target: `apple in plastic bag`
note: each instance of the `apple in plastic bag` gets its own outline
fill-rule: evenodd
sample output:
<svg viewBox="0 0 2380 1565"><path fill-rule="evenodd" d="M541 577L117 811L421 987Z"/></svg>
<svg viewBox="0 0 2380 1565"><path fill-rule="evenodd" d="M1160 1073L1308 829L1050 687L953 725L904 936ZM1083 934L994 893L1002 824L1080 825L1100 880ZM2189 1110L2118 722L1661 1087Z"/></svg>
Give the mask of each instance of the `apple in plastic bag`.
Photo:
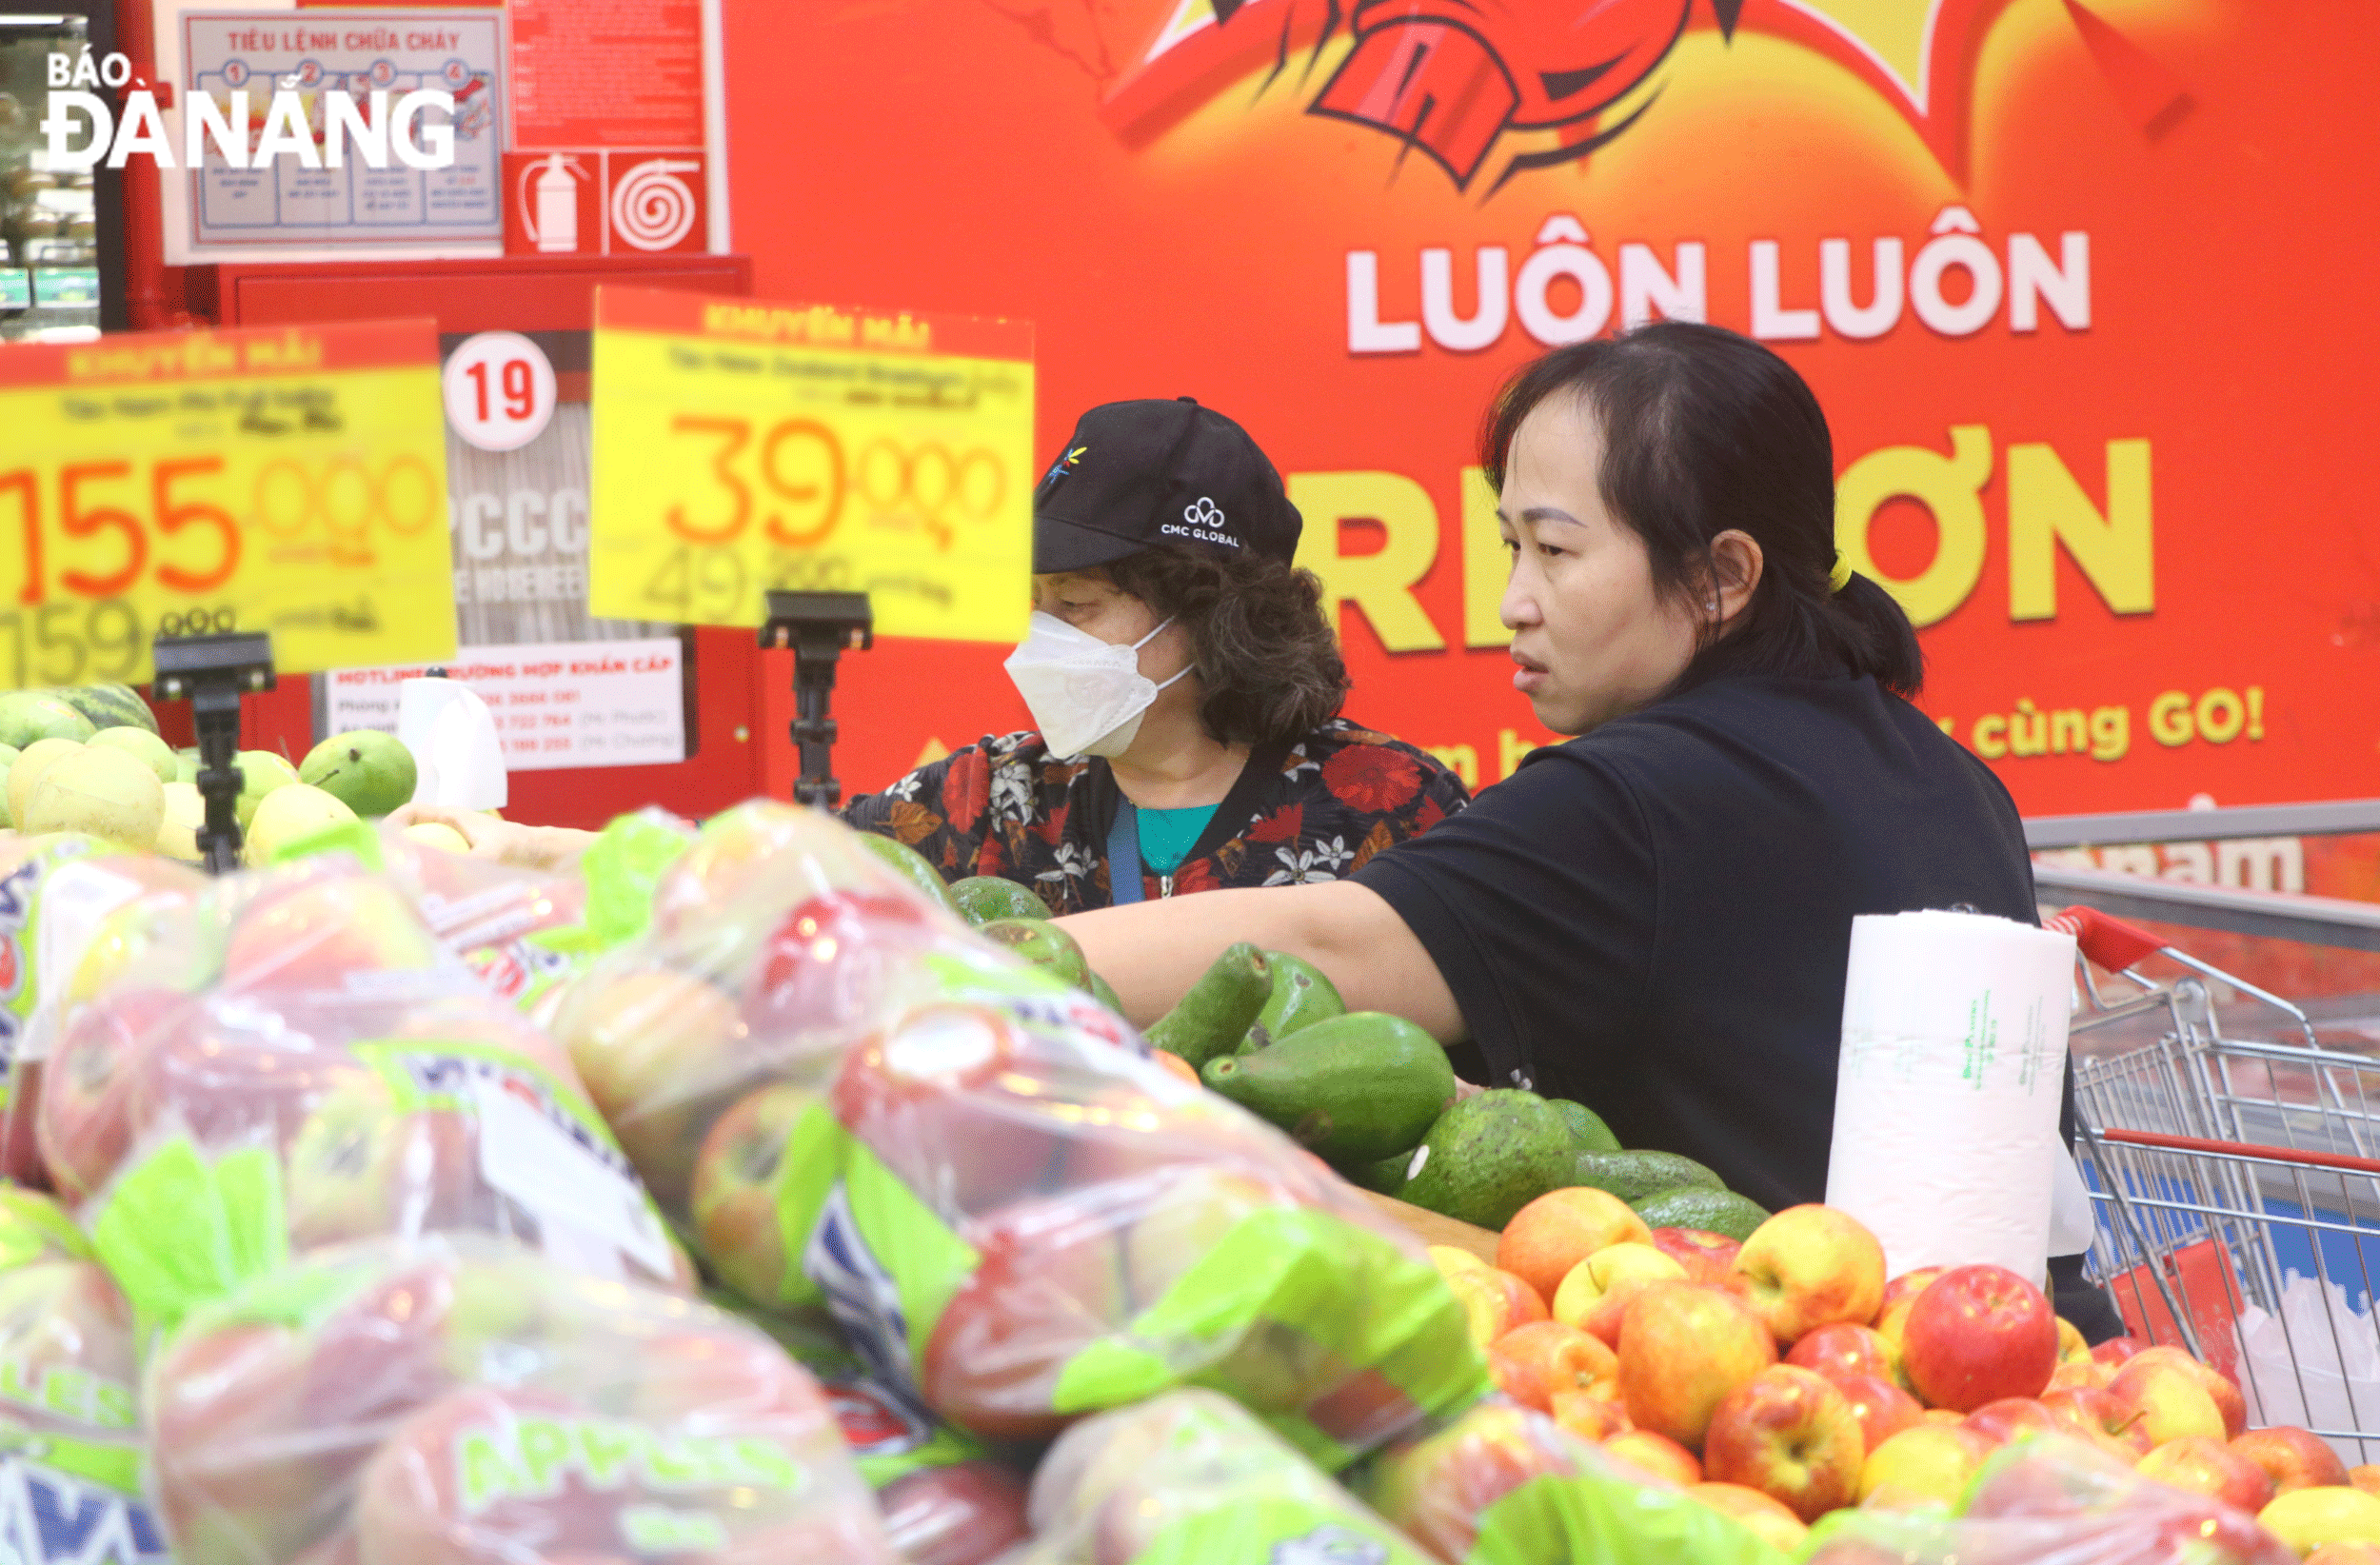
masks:
<svg viewBox="0 0 2380 1565"><path fill-rule="evenodd" d="M0 1272L0 1402L6 1403L8 1419L25 1428L77 1436L124 1438L138 1428L137 1367L131 1309L103 1266L83 1259L46 1259Z"/></svg>
<svg viewBox="0 0 2380 1565"><path fill-rule="evenodd" d="M346 1518L348 1499L341 1487L377 1442L368 1432L326 1430L317 1438L304 1438L306 1392L313 1372L311 1348L302 1334L285 1325L248 1322L177 1337L150 1376L151 1492L179 1565L246 1565L249 1561L289 1559L330 1536Z"/></svg>
<svg viewBox="0 0 2380 1565"><path fill-rule="evenodd" d="M1413 1444L1391 1448L1378 1464L1367 1497L1380 1515L1441 1560L1466 1559L1476 1539L1479 1514L1504 1495L1541 1474L1574 1472L1576 1464L1537 1426L1551 1427L1550 1421L1512 1404L1481 1402L1440 1432Z"/></svg>
<svg viewBox="0 0 2380 1565"><path fill-rule="evenodd" d="M908 1565L982 1565L1030 1536L1024 1482L1006 1467L984 1457L908 1473L881 1489L878 1498L891 1544Z"/></svg>
<svg viewBox="0 0 2380 1565"><path fill-rule="evenodd" d="M1071 1420L1051 1408L1059 1373L1077 1353L1130 1317L1132 1304L1124 1249L1126 1232L1140 1212L1138 1199L1111 1200L1101 1191L1021 1202L962 1230L982 1258L936 1321L919 1377L924 1399L940 1415L985 1438L1044 1439Z"/></svg>
<svg viewBox="0 0 2380 1565"><path fill-rule="evenodd" d="M552 1026L597 1108L659 1201L671 1212L684 1212L704 1132L725 1097L731 1101L751 1066L738 1057L746 1051L748 1030L730 997L699 977L656 966L620 970L599 969L569 986Z"/></svg>
<svg viewBox="0 0 2380 1565"><path fill-rule="evenodd" d="M749 1092L714 1124L694 1165L691 1206L696 1238L723 1281L748 1299L766 1305L779 1300L788 1263L783 1228L779 1217L777 1184L791 1130L803 1114L820 1099L816 1093L788 1082L775 1082Z"/></svg>
<svg viewBox="0 0 2380 1565"><path fill-rule="evenodd" d="M992 1211L1045 1184L1068 1143L1089 1134L1082 1113L1064 1094L1043 1090L1033 1040L1015 1018L989 1006L938 1002L909 1010L885 1030L848 1048L829 1093L835 1117L924 1203L948 1220Z"/></svg>
<svg viewBox="0 0 2380 1565"><path fill-rule="evenodd" d="M432 971L447 959L401 892L384 880L357 874L330 874L300 868L288 883L265 886L240 913L226 949L224 981L231 990L290 996L346 991L349 973Z"/></svg>
<svg viewBox="0 0 2380 1565"><path fill-rule="evenodd" d="M61 1195L73 1203L88 1198L113 1174L130 1148L134 1131L131 1099L133 1076L144 1054L161 1038L196 1019L199 1006L190 997L172 990L134 990L113 994L80 1011L70 1020L45 1067L36 1113L36 1137L45 1164Z"/></svg>
<svg viewBox="0 0 2380 1565"><path fill-rule="evenodd" d="M375 1074L359 1069L321 1097L291 1139L287 1150L287 1218L292 1245L307 1248L383 1235L409 1235L463 1219L479 1180L475 1123L466 1115L441 1109L400 1113L387 1084Z"/></svg>
<svg viewBox="0 0 2380 1565"><path fill-rule="evenodd" d="M798 1040L814 1034L830 1040L870 1024L900 965L946 938L941 923L920 900L906 896L861 890L837 890L808 899L786 913L769 931L744 988L742 1014L755 1036L771 1040Z"/></svg>

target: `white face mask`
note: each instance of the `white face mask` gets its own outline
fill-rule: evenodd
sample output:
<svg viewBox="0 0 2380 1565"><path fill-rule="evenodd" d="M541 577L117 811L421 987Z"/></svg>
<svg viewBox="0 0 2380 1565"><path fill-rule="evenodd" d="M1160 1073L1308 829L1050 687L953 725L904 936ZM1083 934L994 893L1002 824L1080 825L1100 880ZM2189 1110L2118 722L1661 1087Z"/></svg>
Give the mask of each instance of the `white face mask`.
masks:
<svg viewBox="0 0 2380 1565"><path fill-rule="evenodd" d="M1170 617L1135 644L1109 644L1054 616L1036 610L1030 617L1028 635L1003 664L1025 702L1051 756L1061 758L1086 754L1112 758L1125 751L1136 737L1145 713L1160 692L1190 672L1188 665L1160 685L1139 673L1137 652L1171 622Z"/></svg>

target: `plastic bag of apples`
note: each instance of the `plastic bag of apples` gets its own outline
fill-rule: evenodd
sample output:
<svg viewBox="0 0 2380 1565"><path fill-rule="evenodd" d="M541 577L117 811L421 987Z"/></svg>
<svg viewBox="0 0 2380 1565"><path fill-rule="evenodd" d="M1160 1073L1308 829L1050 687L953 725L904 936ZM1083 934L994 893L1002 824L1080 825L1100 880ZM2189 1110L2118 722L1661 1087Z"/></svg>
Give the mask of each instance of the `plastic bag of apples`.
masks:
<svg viewBox="0 0 2380 1565"><path fill-rule="evenodd" d="M1483 1402L1424 1438L1393 1444L1357 1472L1356 1491L1443 1565L1784 1565L1787 1555L1736 1520L1667 1481L1616 1460L1543 1414L1497 1397Z"/></svg>
<svg viewBox="0 0 2380 1565"><path fill-rule="evenodd" d="M1233 1401L1214 1393L1186 1389L1085 1420L1058 1439L1035 1475L1029 1508L1037 1540L1002 1565L1182 1565L1204 1561L1267 1561L1274 1565L1427 1565L1427 1556Z"/></svg>
<svg viewBox="0 0 2380 1565"><path fill-rule="evenodd" d="M146 1320L158 1325L297 1251L368 1237L462 1229L514 1237L600 1275L683 1283L691 1272L558 1048L486 991L431 934L395 882L337 855L208 882L196 897L143 899L112 914L86 953L40 1092L37 1135L50 1174Z"/></svg>
<svg viewBox="0 0 2380 1565"><path fill-rule="evenodd" d="M165 858L110 858L104 843L77 834L59 834L39 839L10 838L0 843L0 1177L39 1188L49 1184L36 1139L36 1113L45 1060L54 1042L58 1017L73 994L72 981L84 949L98 935L110 912L129 901L149 897L188 900L205 888L205 876Z"/></svg>
<svg viewBox="0 0 2380 1565"><path fill-rule="evenodd" d="M46 1197L0 1186L0 1537L44 1552L37 1556L163 1562L167 1549L139 1487L142 1449L136 1395L137 1374L132 1311L70 1221Z"/></svg>
<svg viewBox="0 0 2380 1565"><path fill-rule="evenodd" d="M2100 1450L2062 1436L2034 1433L2003 1449L1979 1471L1954 1518L1938 1511L1845 1510L1823 1519L1814 1531L1802 1565L2291 1565L2299 1555L2251 1516L2213 1498L2154 1482Z"/></svg>
<svg viewBox="0 0 2380 1565"><path fill-rule="evenodd" d="M483 1565L529 1560L584 1565L787 1565L794 1561L893 1565L897 1558L815 1380L757 1328L678 1293L586 1278L504 1242L463 1236L348 1246L317 1254L192 1314L150 1361L146 1379L153 1493L178 1565Z"/></svg>
<svg viewBox="0 0 2380 1565"><path fill-rule="evenodd" d="M1153 1066L1130 1028L1093 1000L972 934L822 813L762 802L717 817L660 881L646 936L605 955L559 1000L553 1025L645 1180L730 1287L771 1311L828 1310L871 1372L952 1423L986 1439L1044 1439L1080 1416L1199 1383L1235 1395L1332 1469L1426 1416L1463 1407L1486 1388L1462 1312L1416 1244L1312 1158L1251 1117Z"/></svg>

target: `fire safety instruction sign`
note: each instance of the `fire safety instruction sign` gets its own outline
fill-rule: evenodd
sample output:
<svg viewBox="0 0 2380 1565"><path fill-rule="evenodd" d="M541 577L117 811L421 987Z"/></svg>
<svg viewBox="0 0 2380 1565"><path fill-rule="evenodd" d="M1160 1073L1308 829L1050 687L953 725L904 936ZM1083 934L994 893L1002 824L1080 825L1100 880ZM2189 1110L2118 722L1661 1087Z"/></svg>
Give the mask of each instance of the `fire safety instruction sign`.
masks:
<svg viewBox="0 0 2380 1565"><path fill-rule="evenodd" d="M221 137L206 139L204 156L189 169L191 239L199 246L496 241L503 236L501 22L499 16L438 10L307 10L294 11L187 13L182 19L185 113L196 111L203 97L224 123L247 133L231 139L244 157L229 156ZM332 116L347 106L369 119L377 93L386 116L387 155L372 142L359 145ZM452 109L406 102L423 89L450 95Z"/></svg>

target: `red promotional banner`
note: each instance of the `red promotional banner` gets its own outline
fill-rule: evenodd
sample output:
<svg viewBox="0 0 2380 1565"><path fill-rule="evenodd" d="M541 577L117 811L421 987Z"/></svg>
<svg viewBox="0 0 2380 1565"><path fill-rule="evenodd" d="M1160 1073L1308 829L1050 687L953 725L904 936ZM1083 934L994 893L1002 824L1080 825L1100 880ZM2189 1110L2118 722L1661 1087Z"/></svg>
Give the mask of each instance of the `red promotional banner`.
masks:
<svg viewBox="0 0 2380 1565"><path fill-rule="evenodd" d="M2364 501L2371 378L2379 132L2369 110L2380 10L2348 0L911 0L833 8L733 5L727 61L737 241L758 258L758 293L1032 320L1040 340L1040 448L1053 451L1081 408L1111 398L1191 394L1243 422L1278 463L1307 520L1303 558L1329 582L1356 685L1350 715L1439 751L1484 785L1543 737L1514 692L1496 609L1504 568L1473 441L1491 388L1542 347L1663 316L1703 318L1765 339L1812 380L1835 429L1844 552L1896 591L1923 627L1930 713L1994 765L2029 814L2279 802L2380 794L2380 520ZM839 770L853 786L881 787L928 749L1025 723L994 649L886 644L844 663Z"/></svg>

